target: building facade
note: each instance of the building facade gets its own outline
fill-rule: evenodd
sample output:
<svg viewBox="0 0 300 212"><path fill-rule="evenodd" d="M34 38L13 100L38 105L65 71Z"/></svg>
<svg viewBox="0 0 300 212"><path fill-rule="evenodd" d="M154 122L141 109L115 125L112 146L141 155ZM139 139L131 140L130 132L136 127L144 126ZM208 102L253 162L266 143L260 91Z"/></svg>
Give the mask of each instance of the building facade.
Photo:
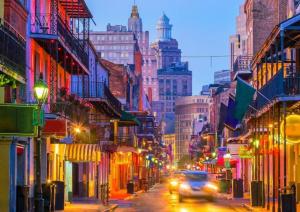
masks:
<svg viewBox="0 0 300 212"><path fill-rule="evenodd" d="M158 67L158 69L165 68L169 67L172 64L181 62L181 51L178 47L178 43L176 39L173 39L171 34L172 30L172 25L168 22L170 22L169 18L164 14L163 15L159 20L156 27L157 33L157 38L155 42L151 43L151 48L154 49L157 61Z"/></svg>
<svg viewBox="0 0 300 212"><path fill-rule="evenodd" d="M174 133L175 127L174 129L175 113L175 102L177 98L185 96L192 96L192 72L188 68L188 63L187 63L173 64L166 68L160 69L157 71L159 86L159 103L156 103L162 108L159 108L163 110L155 111L159 114L157 115L162 118L166 124L165 133Z"/></svg>
<svg viewBox="0 0 300 212"><path fill-rule="evenodd" d="M214 74L214 83L217 84L221 84L230 83L231 81L231 71L229 70L222 70L218 71L215 71Z"/></svg>
<svg viewBox="0 0 300 212"><path fill-rule="evenodd" d="M143 31L142 22L142 20L140 16L138 11L138 7L134 4L132 8L131 14L128 20L128 31L133 32L136 36L143 60L142 65L143 86L145 94L148 96L150 102L159 100L158 99L158 91L157 70L157 60L155 54L155 50L150 47L149 38L149 31Z"/></svg>
<svg viewBox="0 0 300 212"><path fill-rule="evenodd" d="M125 65L130 64L134 64L135 57L135 53L138 47L138 43L134 33L127 30L126 26L118 25L113 26L109 24L107 26L107 31L102 32L98 31L94 31L90 32L90 39L95 47L96 50L101 57L102 58L110 61L117 64L121 64Z"/></svg>
<svg viewBox="0 0 300 212"><path fill-rule="evenodd" d="M206 95L195 96L183 97L176 99L175 114L176 119L175 124L175 133L176 137L175 152L175 161L179 161L183 156L189 155L189 148L192 135L198 134L202 129L205 123L209 122L210 116L209 114L210 110L209 110L211 103L211 98Z"/></svg>

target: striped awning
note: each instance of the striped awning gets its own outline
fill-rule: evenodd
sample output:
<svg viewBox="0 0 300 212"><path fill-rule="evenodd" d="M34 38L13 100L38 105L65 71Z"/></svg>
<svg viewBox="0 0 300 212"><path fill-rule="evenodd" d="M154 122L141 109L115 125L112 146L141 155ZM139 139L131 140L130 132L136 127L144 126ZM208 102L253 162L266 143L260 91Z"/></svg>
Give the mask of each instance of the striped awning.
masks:
<svg viewBox="0 0 300 212"><path fill-rule="evenodd" d="M99 162L101 159L101 155L100 148L98 144L67 144L66 146L66 150L65 154L66 158L67 161L76 162Z"/></svg>

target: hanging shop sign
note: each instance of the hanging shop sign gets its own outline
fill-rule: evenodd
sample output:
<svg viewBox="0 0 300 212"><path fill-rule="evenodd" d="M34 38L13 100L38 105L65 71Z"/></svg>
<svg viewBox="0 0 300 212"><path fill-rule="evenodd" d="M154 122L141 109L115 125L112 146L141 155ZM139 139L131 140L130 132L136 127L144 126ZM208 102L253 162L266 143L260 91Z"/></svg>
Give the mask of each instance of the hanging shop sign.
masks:
<svg viewBox="0 0 300 212"><path fill-rule="evenodd" d="M281 127L280 127L282 138L284 135L284 131L286 131L286 138L288 143L297 144L295 143L300 143L300 115L294 114L290 115L289 114L286 118L286 127L284 127L284 121L281 122Z"/></svg>
<svg viewBox="0 0 300 212"><path fill-rule="evenodd" d="M33 105L11 104L0 104L0 115L1 119L0 124L0 136L31 136L33 137L37 135L37 126L39 122L39 118L36 116L37 110L38 112L37 106Z"/></svg>

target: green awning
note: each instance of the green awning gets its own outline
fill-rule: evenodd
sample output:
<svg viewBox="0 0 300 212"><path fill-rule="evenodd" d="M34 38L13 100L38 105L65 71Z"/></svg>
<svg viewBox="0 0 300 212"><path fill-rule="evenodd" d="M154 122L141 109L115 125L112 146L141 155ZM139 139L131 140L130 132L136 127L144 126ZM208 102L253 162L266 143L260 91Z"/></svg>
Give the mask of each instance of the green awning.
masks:
<svg viewBox="0 0 300 212"><path fill-rule="evenodd" d="M121 118L119 124L127 126L137 126L141 125L140 121L137 118L137 117L130 113L125 111L122 111L121 116Z"/></svg>

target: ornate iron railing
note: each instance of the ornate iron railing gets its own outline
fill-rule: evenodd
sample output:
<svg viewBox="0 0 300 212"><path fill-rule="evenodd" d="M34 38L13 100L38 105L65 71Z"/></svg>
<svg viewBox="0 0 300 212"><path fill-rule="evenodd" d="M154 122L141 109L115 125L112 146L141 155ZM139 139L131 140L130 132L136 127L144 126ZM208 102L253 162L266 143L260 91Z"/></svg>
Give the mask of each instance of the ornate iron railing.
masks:
<svg viewBox="0 0 300 212"><path fill-rule="evenodd" d="M24 78L26 78L26 42L23 37L16 32L9 24L0 19L0 64L8 68Z"/></svg>
<svg viewBox="0 0 300 212"><path fill-rule="evenodd" d="M291 96L300 95L300 74L299 72L287 74L285 77L282 70L277 73L277 74L273 76L271 80L270 80L259 90L259 94L257 96L256 102L256 106L259 110L260 109L266 105L270 101L274 100L276 97L285 96Z"/></svg>
<svg viewBox="0 0 300 212"><path fill-rule="evenodd" d="M65 21L57 14L41 13L42 14L38 14L32 15L31 20L31 34L49 35L49 39L53 39L52 35L53 36L59 36L56 38L59 38L72 52L87 68L88 66L88 56L87 52L84 47L83 43L78 36L75 36L75 35L72 31L70 24Z"/></svg>
<svg viewBox="0 0 300 212"><path fill-rule="evenodd" d="M72 84L72 93L74 93L78 96L84 99L87 99L96 101L100 100L101 101L107 101L107 102L115 111L120 112L121 112L122 106L119 100L113 95L108 87L105 82L96 82L84 81L80 80L80 77L73 77Z"/></svg>
<svg viewBox="0 0 300 212"><path fill-rule="evenodd" d="M121 145L126 146L136 147L137 145L133 136L118 136L116 137L117 143L117 145Z"/></svg>
<svg viewBox="0 0 300 212"><path fill-rule="evenodd" d="M52 113L56 113L60 115L70 119L71 121L85 125L89 124L89 108L83 104L80 100L76 99L74 96L70 95L63 98L58 98L55 103L51 103L50 106L50 112Z"/></svg>

